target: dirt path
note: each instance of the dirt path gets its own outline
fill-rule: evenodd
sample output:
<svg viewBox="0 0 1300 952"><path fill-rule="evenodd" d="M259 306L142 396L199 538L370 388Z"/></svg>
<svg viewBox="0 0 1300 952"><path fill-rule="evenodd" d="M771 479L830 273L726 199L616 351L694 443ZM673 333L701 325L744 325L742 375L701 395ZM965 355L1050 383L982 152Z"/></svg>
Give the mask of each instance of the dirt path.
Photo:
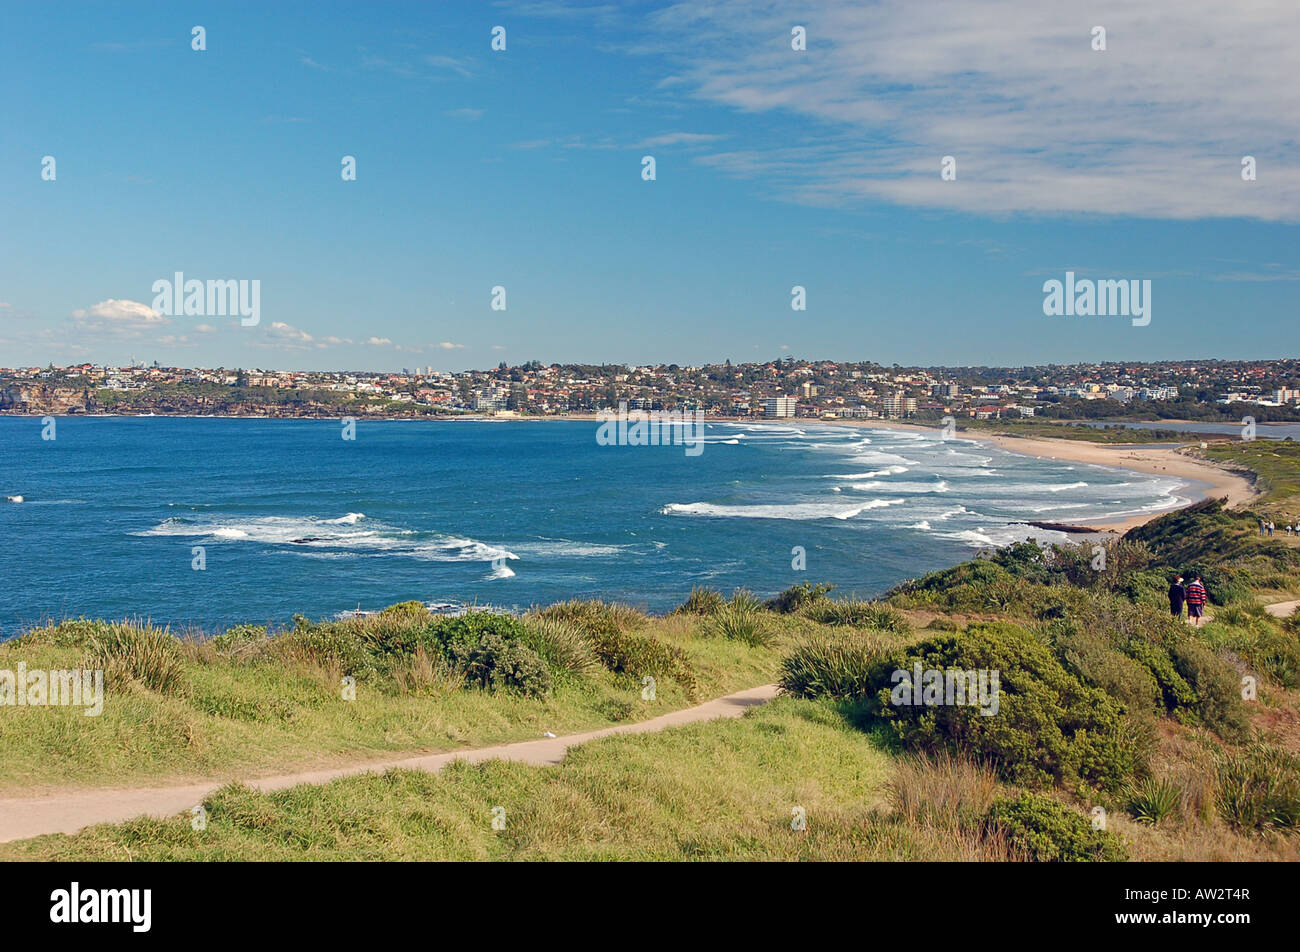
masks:
<svg viewBox="0 0 1300 952"><path fill-rule="evenodd" d="M1292 600L1268 604L1264 606L1267 613L1275 617L1284 618L1290 616L1300 604L1300 600Z"/></svg>
<svg viewBox="0 0 1300 952"><path fill-rule="evenodd" d="M300 784L322 784L341 777L401 768L436 772L456 759L476 763L495 758L537 765L557 765L570 747L605 736L654 732L678 725L742 715L748 709L765 703L777 695L776 685L767 685L731 694L688 709L676 711L645 721L569 735L483 748L456 751L246 780L248 786L268 793ZM0 843L52 833L71 833L95 824L120 822L139 816L167 817L189 810L225 783L211 781L188 785L156 788L84 790L34 798L0 799Z"/></svg>

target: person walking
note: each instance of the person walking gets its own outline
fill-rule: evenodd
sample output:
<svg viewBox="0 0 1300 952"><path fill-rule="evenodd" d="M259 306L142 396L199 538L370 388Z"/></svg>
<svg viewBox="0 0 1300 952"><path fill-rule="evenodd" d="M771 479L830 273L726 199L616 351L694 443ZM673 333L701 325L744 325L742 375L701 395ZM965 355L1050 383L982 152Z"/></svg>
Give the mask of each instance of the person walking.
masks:
<svg viewBox="0 0 1300 952"><path fill-rule="evenodd" d="M1193 625L1199 627L1201 620L1204 606L1207 600L1207 592L1200 575L1195 575L1193 581L1186 589L1186 599L1188 619Z"/></svg>
<svg viewBox="0 0 1300 952"><path fill-rule="evenodd" d="M1259 525L1259 533L1262 538L1266 533L1266 522L1261 519Z"/></svg>
<svg viewBox="0 0 1300 952"><path fill-rule="evenodd" d="M1187 590L1183 583L1184 579L1179 575L1171 585L1168 593L1171 615L1176 618L1182 618L1184 603L1187 597Z"/></svg>
<svg viewBox="0 0 1300 952"><path fill-rule="evenodd" d="M1274 533L1275 525L1271 520L1268 523L1268 536L1272 537Z"/></svg>

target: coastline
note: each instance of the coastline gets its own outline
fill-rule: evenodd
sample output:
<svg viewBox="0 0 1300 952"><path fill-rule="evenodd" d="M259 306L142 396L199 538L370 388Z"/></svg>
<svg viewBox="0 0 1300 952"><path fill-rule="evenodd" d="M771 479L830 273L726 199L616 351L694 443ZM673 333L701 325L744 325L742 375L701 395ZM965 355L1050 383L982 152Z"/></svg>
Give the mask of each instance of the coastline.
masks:
<svg viewBox="0 0 1300 952"><path fill-rule="evenodd" d="M1044 437L1021 437L988 433L972 434L968 431L959 431L959 438L986 443L1008 451L1039 458L1098 465L1131 470L1150 475L1169 476L1186 482L1194 503L1207 498L1225 498L1229 507L1243 506L1259 494L1252 481L1246 476L1213 463L1181 452L1186 443L1176 447L1147 444L1109 444ZM1184 507L1176 507L1076 527L1100 534L1120 534ZM894 429L915 432L935 432L936 428L894 420L867 419L863 420L820 420L808 422L835 425L851 425L871 429ZM759 425L777 421L759 420Z"/></svg>
<svg viewBox="0 0 1300 952"><path fill-rule="evenodd" d="M1180 447L1154 447L1148 444L1099 444L1047 438L1027 438L990 434L980 439L1006 450L1036 457L1129 469L1150 475L1167 476L1190 482L1209 485L1207 490L1192 486L1198 501L1207 498L1226 498L1229 507L1242 506L1259 494L1251 480L1245 476L1205 460L1182 453ZM1097 530L1121 533L1180 508L1173 508L1092 525Z"/></svg>

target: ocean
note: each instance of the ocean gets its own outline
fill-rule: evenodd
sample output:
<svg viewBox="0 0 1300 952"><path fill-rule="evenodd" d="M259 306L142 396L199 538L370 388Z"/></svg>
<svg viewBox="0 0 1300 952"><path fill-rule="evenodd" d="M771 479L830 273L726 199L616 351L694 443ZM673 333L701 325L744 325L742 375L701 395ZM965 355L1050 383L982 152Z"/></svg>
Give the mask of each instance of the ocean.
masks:
<svg viewBox="0 0 1300 952"><path fill-rule="evenodd" d="M1028 527L1027 520L1081 523L1185 504L1189 488L1178 480L1083 464L1034 459L965 439L943 441L937 433L812 424L709 423L702 453L691 457L682 446L601 446L594 421L360 421L355 440L344 440L339 421L134 417L60 418L54 440L44 440L39 419L0 417L0 632L9 635L34 622L70 617L137 618L209 630L238 622L285 625L296 612L316 619L408 600L521 608L568 598L613 598L650 611L669 611L697 585L769 595L799 581L834 582L840 595L875 596L902 580L970 558L974 549L1025 538L1062 542L1066 535Z"/></svg>

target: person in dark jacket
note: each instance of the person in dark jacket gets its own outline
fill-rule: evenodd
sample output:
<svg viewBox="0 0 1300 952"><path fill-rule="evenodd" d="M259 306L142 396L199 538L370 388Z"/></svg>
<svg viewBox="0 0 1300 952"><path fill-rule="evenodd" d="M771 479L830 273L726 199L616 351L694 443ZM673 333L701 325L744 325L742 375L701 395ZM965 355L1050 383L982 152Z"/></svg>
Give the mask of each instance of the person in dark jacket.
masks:
<svg viewBox="0 0 1300 952"><path fill-rule="evenodd" d="M1186 599L1187 593L1182 576L1178 576L1171 585L1168 593L1171 615L1180 618L1182 617L1184 603Z"/></svg>
<svg viewBox="0 0 1300 952"><path fill-rule="evenodd" d="M1206 589L1199 574L1187 588L1186 599L1189 619L1194 625L1199 626L1201 621L1204 606L1208 597Z"/></svg>

